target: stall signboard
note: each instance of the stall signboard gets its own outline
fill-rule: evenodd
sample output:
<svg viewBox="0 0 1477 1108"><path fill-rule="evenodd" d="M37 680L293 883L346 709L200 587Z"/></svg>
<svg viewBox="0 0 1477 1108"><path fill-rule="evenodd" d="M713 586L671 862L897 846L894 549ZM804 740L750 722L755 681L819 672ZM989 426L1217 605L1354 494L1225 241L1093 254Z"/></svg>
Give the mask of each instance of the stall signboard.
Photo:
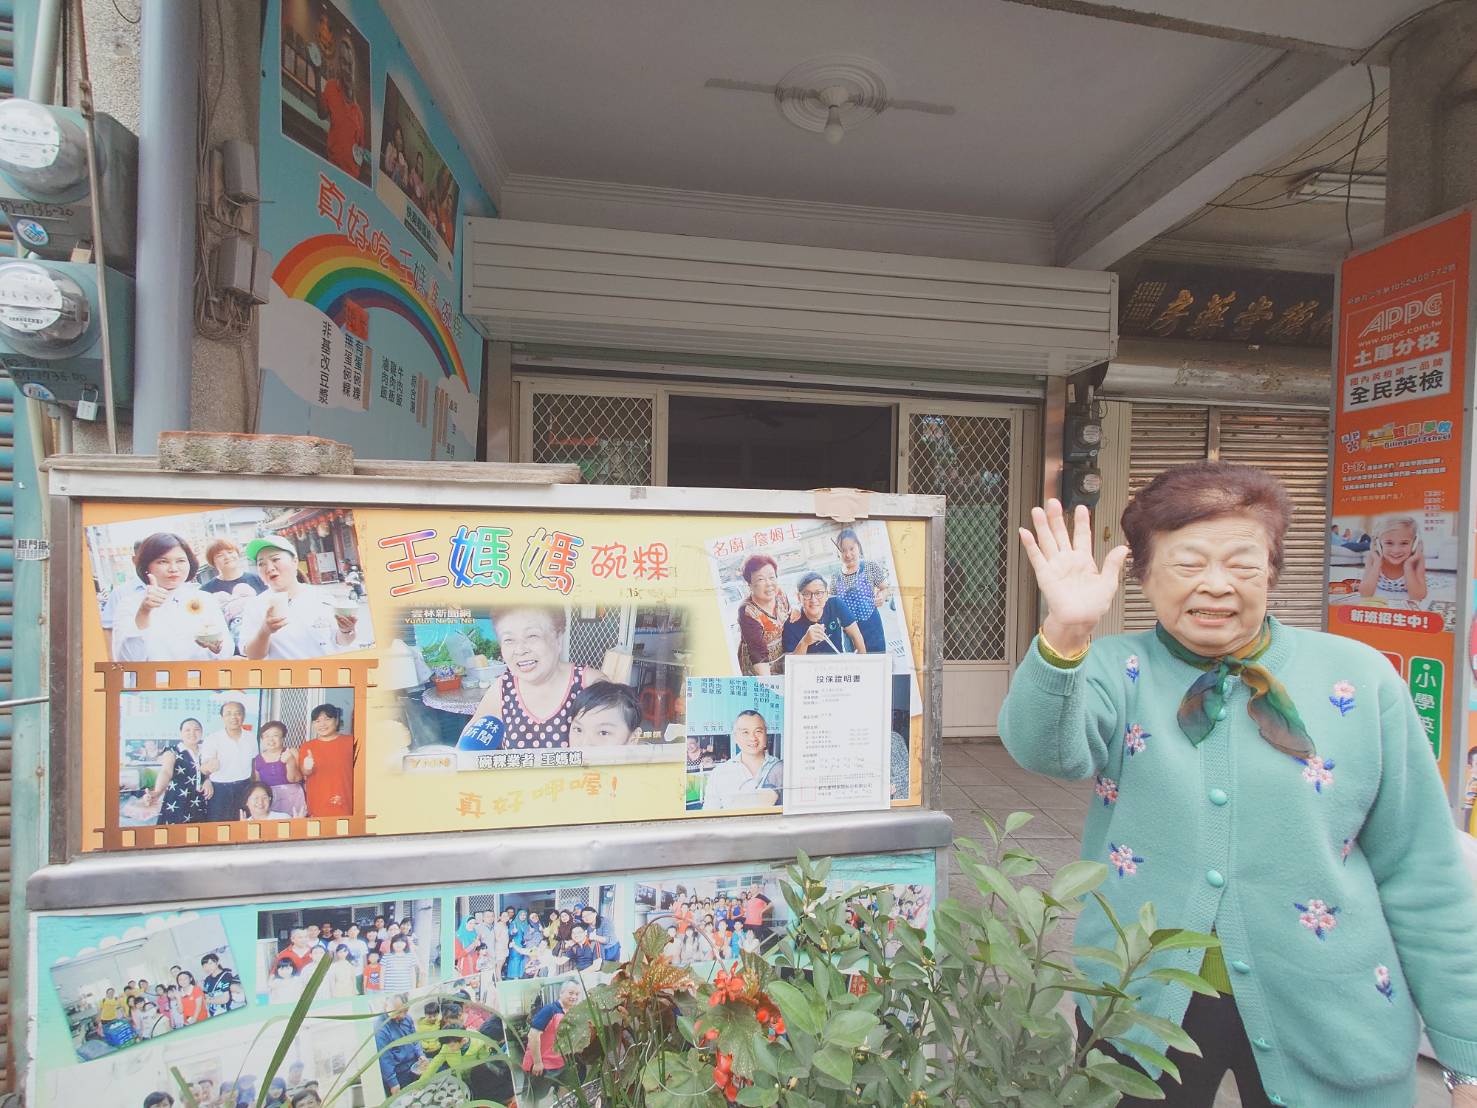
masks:
<svg viewBox="0 0 1477 1108"><path fill-rule="evenodd" d="M256 1104L288 1017L322 959L333 962L280 1062L267 1103L311 1103L292 1099L315 1088L321 1103L380 1104L425 1067L427 1052L454 1051L460 1058L483 1049L469 1040L432 1037L461 1028L506 1041L516 1065L449 1072L417 1089L412 1104L506 1102L513 1082L520 1106L548 1108L556 1091L518 1066L532 1021L607 980L632 950L636 929L651 923L668 931L666 954L700 981L748 953L767 958L790 931L793 913L780 890L783 865L761 861L699 869L586 874L580 877L431 888L331 891L292 901L236 900L227 905L174 905L121 913L42 913L34 917L30 1102L41 1105L151 1105L154 1092L183 1104L181 1081L198 1104ZM832 892L854 893L874 907L878 889L891 889L894 916L928 931L937 892L933 851L835 858L828 880ZM426 1036L378 1062L376 1049L418 1031Z"/></svg>
<svg viewBox="0 0 1477 1108"><path fill-rule="evenodd" d="M1368 643L1386 655L1407 683L1438 762L1447 773L1451 743L1461 741L1454 711L1462 684L1457 628L1468 590L1463 496L1467 459L1465 411L1470 381L1469 320L1472 214L1463 210L1347 258L1340 273L1335 382L1328 600L1328 630Z"/></svg>
<svg viewBox="0 0 1477 1108"><path fill-rule="evenodd" d="M464 217L496 213L377 0L269 0L265 5L260 106L261 245L273 261L269 300L260 312L260 431L319 435L352 444L361 456L474 461L483 342L459 311Z"/></svg>
<svg viewBox="0 0 1477 1108"><path fill-rule="evenodd" d="M807 774L808 802L852 796L851 808L919 804L922 790L926 519L870 519L844 525L824 518L530 508L398 508L315 504L81 502L81 849L102 850L595 823L786 811L786 660L864 658L868 720L829 740L814 712L806 716L806 745L820 778Z"/></svg>

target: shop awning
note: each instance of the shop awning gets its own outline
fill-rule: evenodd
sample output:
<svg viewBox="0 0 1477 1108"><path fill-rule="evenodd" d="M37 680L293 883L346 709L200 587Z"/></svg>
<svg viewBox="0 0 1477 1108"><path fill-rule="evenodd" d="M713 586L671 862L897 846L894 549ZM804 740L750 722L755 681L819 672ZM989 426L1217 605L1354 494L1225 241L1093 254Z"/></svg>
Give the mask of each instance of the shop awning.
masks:
<svg viewBox="0 0 1477 1108"><path fill-rule="evenodd" d="M462 310L491 340L731 356L1063 376L1108 359L1115 350L1117 279L1112 273L476 218L468 220Z"/></svg>

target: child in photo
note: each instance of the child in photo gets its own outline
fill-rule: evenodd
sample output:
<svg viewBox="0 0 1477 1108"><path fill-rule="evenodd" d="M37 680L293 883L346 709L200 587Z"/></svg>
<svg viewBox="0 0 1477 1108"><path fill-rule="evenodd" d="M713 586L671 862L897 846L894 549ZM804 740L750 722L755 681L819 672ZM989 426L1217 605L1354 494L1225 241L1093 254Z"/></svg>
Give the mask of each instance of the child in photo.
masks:
<svg viewBox="0 0 1477 1108"><path fill-rule="evenodd" d="M635 742L638 736L642 715L634 689L625 685L604 681L585 688L576 696L570 710L569 748L576 749L621 746Z"/></svg>
<svg viewBox="0 0 1477 1108"><path fill-rule="evenodd" d="M381 965L381 956L378 951L372 950L366 953L363 974L363 987L365 992L380 992L383 988L383 971Z"/></svg>
<svg viewBox="0 0 1477 1108"><path fill-rule="evenodd" d="M1419 604L1425 601L1429 592L1426 574L1425 556L1417 522L1411 516L1395 516L1382 521L1376 526L1373 547L1365 554L1365 568L1360 582L1359 595L1365 598L1378 598L1388 603L1401 604L1408 602Z"/></svg>
<svg viewBox="0 0 1477 1108"><path fill-rule="evenodd" d="M295 1004L302 994L307 980L289 960L279 960L274 964L272 977L268 986L268 997L271 1004Z"/></svg>

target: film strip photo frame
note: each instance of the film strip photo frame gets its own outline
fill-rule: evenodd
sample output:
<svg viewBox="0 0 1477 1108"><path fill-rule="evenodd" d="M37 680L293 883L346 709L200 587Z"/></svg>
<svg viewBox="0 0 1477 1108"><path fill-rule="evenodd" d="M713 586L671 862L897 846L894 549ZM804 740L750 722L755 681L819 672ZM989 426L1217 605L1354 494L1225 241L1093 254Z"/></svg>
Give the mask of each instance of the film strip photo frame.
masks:
<svg viewBox="0 0 1477 1108"><path fill-rule="evenodd" d="M98 663L95 668L102 679L105 698L105 786L109 796L102 828L103 849L109 851L254 842L291 842L367 835L370 815L365 812L367 713L371 672L378 663L372 658L332 658L300 661L238 661L215 663ZM112 798L123 773L121 742L121 699L124 694L147 692L184 692L197 693L328 688L352 688L354 729L353 812L350 816L296 818L258 821L205 822L124 826L117 802Z"/></svg>

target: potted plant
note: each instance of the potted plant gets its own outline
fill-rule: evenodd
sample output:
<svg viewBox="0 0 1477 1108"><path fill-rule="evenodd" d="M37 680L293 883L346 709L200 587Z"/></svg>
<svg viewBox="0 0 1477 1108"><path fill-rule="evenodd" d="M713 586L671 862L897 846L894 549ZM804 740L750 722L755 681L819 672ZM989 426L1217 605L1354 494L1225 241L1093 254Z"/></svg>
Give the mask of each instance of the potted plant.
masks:
<svg viewBox="0 0 1477 1108"><path fill-rule="evenodd" d="M459 690L462 685L462 674L458 667L450 665L439 665L432 670L432 680L438 692L448 694Z"/></svg>

